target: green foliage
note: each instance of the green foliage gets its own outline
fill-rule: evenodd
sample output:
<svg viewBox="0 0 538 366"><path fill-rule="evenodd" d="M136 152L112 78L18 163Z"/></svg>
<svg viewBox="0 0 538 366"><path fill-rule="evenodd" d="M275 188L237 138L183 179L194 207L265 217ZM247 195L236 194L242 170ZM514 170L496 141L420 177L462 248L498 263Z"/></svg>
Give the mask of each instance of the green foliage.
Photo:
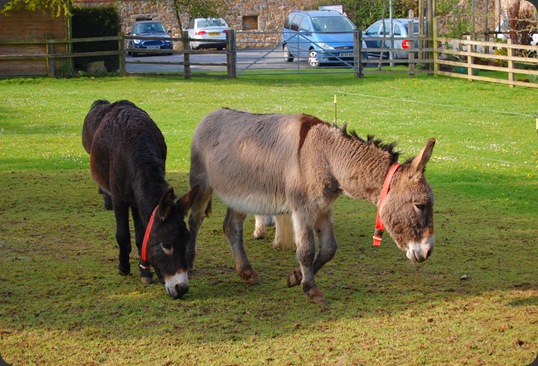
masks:
<svg viewBox="0 0 538 366"><path fill-rule="evenodd" d="M115 7L97 7L93 8L74 8L72 18L72 39L112 36L117 36L121 30L121 21L119 16ZM107 71L116 71L119 67L119 56L95 56L93 57L78 57L74 59L75 63L75 69L80 71L85 71L88 63L98 61L104 61ZM73 52L77 52L118 51L118 41L105 41L103 42L78 42L73 44Z"/></svg>
<svg viewBox="0 0 538 366"><path fill-rule="evenodd" d="M39 11L52 14L54 16L58 17L63 15L66 16L70 14L71 0L11 0L6 3L3 8L0 9L0 14L9 15L11 11L17 10L24 9L32 11Z"/></svg>
<svg viewBox="0 0 538 366"><path fill-rule="evenodd" d="M175 76L80 79L0 79L0 303L0 354L8 364L79 365L459 365L529 365L536 356L538 345L538 291L537 202L536 90L439 77L372 75L360 80L351 75L244 76L235 80L202 78L187 80ZM204 221L200 231L195 274L190 277L190 290L183 300L171 301L161 284L142 285L137 275L118 276L113 213L105 210L89 171L89 158L81 143L82 122L95 99L130 99L148 112L162 130L168 146L167 178L178 194L188 189L190 143L195 127L205 114L224 106L259 113L310 113L330 122L334 121L334 95L337 94L338 124L346 123L360 135L374 134L385 141L398 141L403 160L417 154L431 135L438 139L426 173L435 195L436 246L430 260L413 266L387 235L381 248L371 248L376 209L372 204L340 197L334 204L335 235L339 243L338 253L315 277L330 303L326 307L309 304L299 288L286 288L286 274L298 265L293 252L273 250L271 246L273 231L265 241L252 239L253 218L245 223L245 247L263 283L259 286L248 286L234 273L232 256L221 229L226 207L215 197L212 215ZM131 262L134 268L138 254L133 251Z"/></svg>
<svg viewBox="0 0 538 366"><path fill-rule="evenodd" d="M470 12L467 0L463 2L459 0L441 0L436 3L436 15L443 20L441 20L442 27L439 30L440 35L452 38L456 38L460 39L463 35L470 32L471 27Z"/></svg>
<svg viewBox="0 0 538 366"><path fill-rule="evenodd" d="M506 56L508 55L508 49L505 47L497 47L496 49L495 47L494 53L495 55ZM495 62L498 66L505 67L507 67L508 63L508 61L504 60L496 59Z"/></svg>
<svg viewBox="0 0 538 366"><path fill-rule="evenodd" d="M389 14L389 0L367 0L363 1L347 0L339 1L347 15L358 27L365 29L370 25L383 17L388 18ZM393 18L407 18L410 10L414 10L414 14L418 14L418 5L416 1L412 0L393 0ZM331 5L335 2L327 0L323 0L318 3L318 5Z"/></svg>
<svg viewBox="0 0 538 366"><path fill-rule="evenodd" d="M212 18L221 17L225 10L225 0L172 0L176 19L180 29L183 29L183 25L181 19L181 15L185 13L192 17ZM184 48L187 48L187 38L183 38Z"/></svg>

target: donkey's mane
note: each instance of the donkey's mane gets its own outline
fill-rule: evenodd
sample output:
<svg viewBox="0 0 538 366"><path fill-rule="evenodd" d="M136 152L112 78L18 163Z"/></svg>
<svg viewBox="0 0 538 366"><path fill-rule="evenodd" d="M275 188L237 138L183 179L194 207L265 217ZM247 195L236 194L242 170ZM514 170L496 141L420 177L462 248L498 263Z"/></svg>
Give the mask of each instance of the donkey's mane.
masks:
<svg viewBox="0 0 538 366"><path fill-rule="evenodd" d="M382 140L377 138L373 135L367 135L367 140L365 140L358 135L355 130L347 131L347 123L345 123L341 128L335 124L333 125L341 131L343 137L350 139L356 140L369 145L372 145L381 150L388 152L391 156L394 162L396 162L400 156L400 152L394 150L398 142L387 143Z"/></svg>

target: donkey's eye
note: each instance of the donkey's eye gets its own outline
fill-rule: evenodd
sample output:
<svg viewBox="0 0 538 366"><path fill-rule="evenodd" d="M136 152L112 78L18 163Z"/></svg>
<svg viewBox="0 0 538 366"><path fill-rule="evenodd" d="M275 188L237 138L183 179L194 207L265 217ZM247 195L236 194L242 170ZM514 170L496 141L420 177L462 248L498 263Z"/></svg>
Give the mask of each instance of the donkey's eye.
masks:
<svg viewBox="0 0 538 366"><path fill-rule="evenodd" d="M171 255L172 251L173 253L173 248L171 244L167 243L160 243L160 245L162 249L166 255Z"/></svg>
<svg viewBox="0 0 538 366"><path fill-rule="evenodd" d="M421 211L421 212L425 210L426 208L426 204L417 204L415 203L414 205L416 210Z"/></svg>

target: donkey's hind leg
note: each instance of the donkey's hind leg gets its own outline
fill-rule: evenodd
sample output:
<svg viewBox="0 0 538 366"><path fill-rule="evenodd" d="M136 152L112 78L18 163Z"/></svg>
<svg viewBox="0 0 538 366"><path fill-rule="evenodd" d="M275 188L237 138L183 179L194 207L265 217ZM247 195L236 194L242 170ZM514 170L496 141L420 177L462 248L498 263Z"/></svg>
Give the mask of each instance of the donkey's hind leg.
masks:
<svg viewBox="0 0 538 366"><path fill-rule="evenodd" d="M291 220L291 216L287 214L282 214L274 216L275 224L275 237L273 243L273 248L278 249L284 249L295 250L296 248L292 222Z"/></svg>
<svg viewBox="0 0 538 366"><path fill-rule="evenodd" d="M246 214L235 211L228 207L223 226L224 232L230 244L235 263L235 269L239 276L245 280L248 284L259 284L260 282L258 275L253 269L248 259L244 248L243 237L243 225L246 218Z"/></svg>
<svg viewBox="0 0 538 366"><path fill-rule="evenodd" d="M262 215L255 215L255 229L253 233L254 238L258 239L262 239L266 237L267 233L266 230L266 226L268 223L268 216Z"/></svg>

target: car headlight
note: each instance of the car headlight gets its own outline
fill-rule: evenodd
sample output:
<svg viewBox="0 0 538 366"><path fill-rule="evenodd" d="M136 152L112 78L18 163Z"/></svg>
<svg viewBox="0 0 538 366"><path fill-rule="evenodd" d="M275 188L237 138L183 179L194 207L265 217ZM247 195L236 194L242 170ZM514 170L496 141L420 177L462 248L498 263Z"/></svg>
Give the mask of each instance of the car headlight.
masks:
<svg viewBox="0 0 538 366"><path fill-rule="evenodd" d="M142 41L139 39L134 39L133 42L133 44L137 45L141 43Z"/></svg>
<svg viewBox="0 0 538 366"><path fill-rule="evenodd" d="M328 44L321 42L322 43L318 43L318 46L323 49L326 50L332 50L335 48L333 47Z"/></svg>

